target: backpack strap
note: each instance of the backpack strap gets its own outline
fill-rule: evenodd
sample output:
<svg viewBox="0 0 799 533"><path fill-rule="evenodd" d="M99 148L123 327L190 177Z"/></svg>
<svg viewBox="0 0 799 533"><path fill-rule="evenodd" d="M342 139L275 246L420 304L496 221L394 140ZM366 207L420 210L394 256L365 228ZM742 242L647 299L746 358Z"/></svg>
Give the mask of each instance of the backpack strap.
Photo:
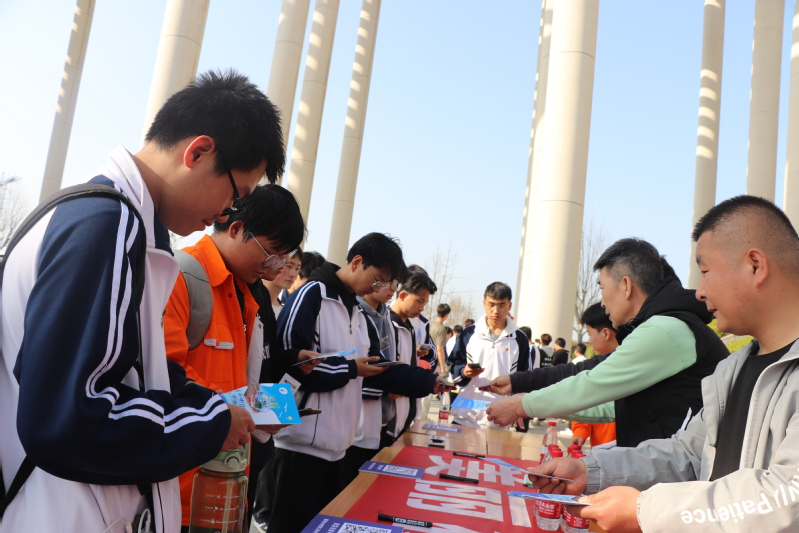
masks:
<svg viewBox="0 0 799 533"><path fill-rule="evenodd" d="M206 271L195 257L188 253L181 250L174 250L174 256L180 266L188 291L190 312L189 321L186 329L186 333L189 344L189 350L193 350L202 343L210 323L213 306L213 297Z"/></svg>
<svg viewBox="0 0 799 533"><path fill-rule="evenodd" d="M45 215L62 203L70 200L86 198L106 197L118 200L127 206L137 219L143 235L146 235L146 227L138 210L125 195L111 186L95 183L84 183L60 190L43 201L27 216L17 229L12 237L0 262L0 287L2 287L5 260L16 246L33 226ZM3 494L4 486L0 478L0 518L1 520L8 506L17 494L31 474L35 467L34 463L26 455L14 477L7 493ZM137 277L135 281L136 300L136 307L139 308L143 295L145 275L146 239L137 239L141 248L137 265ZM140 361L136 361L141 383L143 383Z"/></svg>

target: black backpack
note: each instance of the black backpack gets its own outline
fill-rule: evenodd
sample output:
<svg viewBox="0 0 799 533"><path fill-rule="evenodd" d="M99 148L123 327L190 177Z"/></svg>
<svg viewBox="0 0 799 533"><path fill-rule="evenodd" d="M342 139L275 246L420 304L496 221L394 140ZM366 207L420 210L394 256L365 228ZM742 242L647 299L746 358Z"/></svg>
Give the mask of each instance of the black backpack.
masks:
<svg viewBox="0 0 799 533"><path fill-rule="evenodd" d="M144 233L144 223L138 210L125 195L110 186L96 183L85 183L63 189L43 201L28 215L15 232L6 250L4 256L0 257L0 287L1 289L5 265L5 259L9 256L13 249L36 223L46 214L64 202L75 199L104 197L116 199L125 204L136 217ZM1 473L0 474L0 518L1 520L7 507L19 491L35 467L26 455L6 494ZM137 277L135 282L136 308L140 305L143 293L146 249L142 249L137 270ZM138 239L142 248L146 248L146 239ZM138 371L140 378L140 383L143 375L139 361Z"/></svg>

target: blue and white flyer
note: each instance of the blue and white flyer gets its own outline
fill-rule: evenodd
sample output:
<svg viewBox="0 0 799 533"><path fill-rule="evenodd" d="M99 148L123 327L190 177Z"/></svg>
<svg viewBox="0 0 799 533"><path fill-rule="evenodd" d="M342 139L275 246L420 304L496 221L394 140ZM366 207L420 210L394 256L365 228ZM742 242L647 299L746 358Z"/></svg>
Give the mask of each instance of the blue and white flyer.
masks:
<svg viewBox="0 0 799 533"><path fill-rule="evenodd" d="M359 471L367 473L384 474L405 478L418 479L422 479L425 469L372 461L367 461L360 467Z"/></svg>
<svg viewBox="0 0 799 533"><path fill-rule="evenodd" d="M452 408L460 408L476 410L486 410L487 408L492 402L490 401L471 399L460 397L458 397L451 405Z"/></svg>
<svg viewBox="0 0 799 533"><path fill-rule="evenodd" d="M252 407L245 396L248 387L242 387L221 395L225 402L238 406L248 411L256 425L279 425L300 424L301 421L290 386L283 384L260 384L256 392Z"/></svg>

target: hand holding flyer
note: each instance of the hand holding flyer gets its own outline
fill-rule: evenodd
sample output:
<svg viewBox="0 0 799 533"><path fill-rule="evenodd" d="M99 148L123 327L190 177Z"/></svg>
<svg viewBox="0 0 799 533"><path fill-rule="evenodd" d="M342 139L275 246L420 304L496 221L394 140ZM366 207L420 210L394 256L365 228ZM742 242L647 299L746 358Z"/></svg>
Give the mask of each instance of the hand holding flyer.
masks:
<svg viewBox="0 0 799 533"><path fill-rule="evenodd" d="M245 396L248 387L242 387L221 395L226 403L236 405L248 411L257 426L268 425L278 425L299 424L301 421L292 392L291 388L284 384L259 384L252 407Z"/></svg>

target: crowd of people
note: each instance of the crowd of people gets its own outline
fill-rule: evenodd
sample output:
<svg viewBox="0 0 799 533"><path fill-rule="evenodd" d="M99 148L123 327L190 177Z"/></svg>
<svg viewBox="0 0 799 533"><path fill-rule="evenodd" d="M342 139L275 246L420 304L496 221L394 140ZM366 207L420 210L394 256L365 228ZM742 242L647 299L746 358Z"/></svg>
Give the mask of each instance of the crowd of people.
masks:
<svg viewBox="0 0 799 533"><path fill-rule="evenodd" d="M5 493L0 531L122 531L146 523L159 533L189 530L194 472L221 452L250 444L248 511L254 528L277 533L297 533L358 475L358 468L429 412L431 398L456 390L461 398L491 401L487 410L454 408L452 423L498 431L510 426L521 432L548 416L572 420L573 443L593 445L586 458L550 460L532 471L567 479L532 477L542 492L584 494L591 505L572 511L595 520L608 531L788 531L799 518L799 489L796 403L799 326L793 323L799 300L799 236L783 212L764 199L742 195L718 204L699 221L693 233L703 281L697 291L685 289L669 264L650 243L633 237L616 241L595 263L603 301L587 308L581 318L591 347L515 325L510 285L492 282L483 291L483 316L449 327L450 305L439 304L431 321L422 313L439 287L422 267L406 264L399 241L379 232L355 240L340 266L300 247L307 232L296 198L276 183L286 159L278 111L246 77L234 72L209 72L170 98L157 115L139 153L118 146L91 182L108 186L127 198L93 195L64 201L24 230L3 263L0 455ZM250 399L260 383L294 383L298 408L316 410L299 425L256 425L245 409L224 402L220 393L244 387ZM708 323L715 318L721 330L757 339L732 356ZM196 244L173 252L168 231L182 235L212 227Z"/></svg>

